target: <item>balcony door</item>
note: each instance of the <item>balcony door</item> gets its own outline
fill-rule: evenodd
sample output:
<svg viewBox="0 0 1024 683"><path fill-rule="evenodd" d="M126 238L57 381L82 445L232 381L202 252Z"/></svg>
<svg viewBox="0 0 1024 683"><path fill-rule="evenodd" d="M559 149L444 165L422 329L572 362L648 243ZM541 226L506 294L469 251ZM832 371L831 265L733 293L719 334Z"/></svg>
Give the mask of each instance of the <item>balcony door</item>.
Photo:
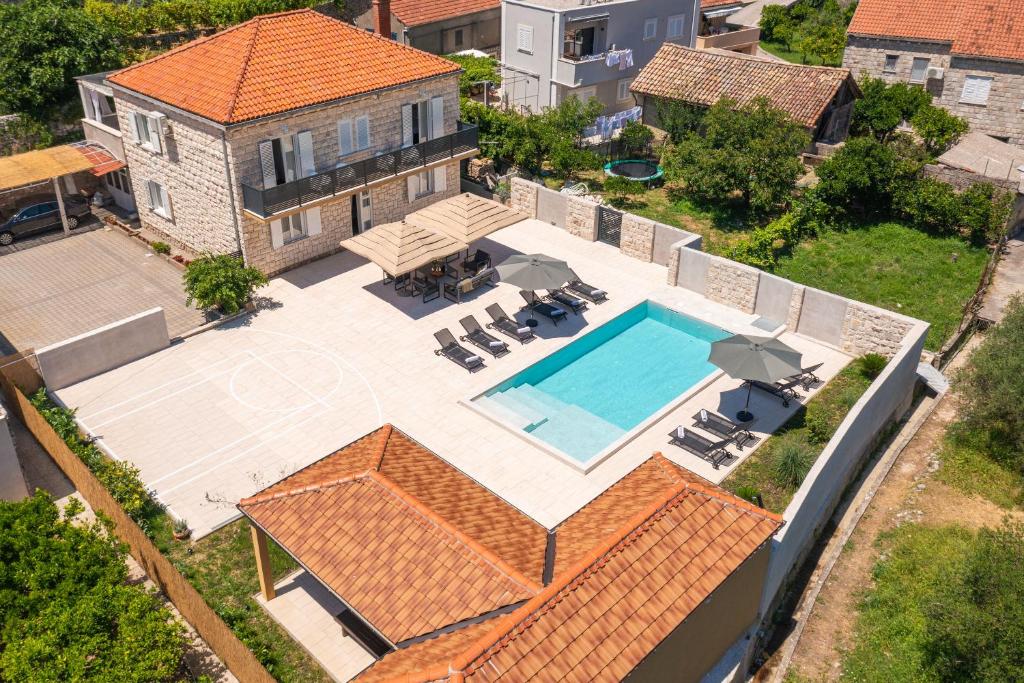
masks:
<svg viewBox="0 0 1024 683"><path fill-rule="evenodd" d="M430 139L435 139L444 136L444 105L442 97L435 97L430 99L408 104L402 105L402 147L406 148Z"/></svg>
<svg viewBox="0 0 1024 683"><path fill-rule="evenodd" d="M372 216L372 202L370 192L365 191L351 196L351 222L353 235L360 234L370 229L373 225Z"/></svg>
<svg viewBox="0 0 1024 683"><path fill-rule="evenodd" d="M304 131L297 133L259 142L259 153L264 185L264 190L305 177L315 175L315 167L311 132Z"/></svg>

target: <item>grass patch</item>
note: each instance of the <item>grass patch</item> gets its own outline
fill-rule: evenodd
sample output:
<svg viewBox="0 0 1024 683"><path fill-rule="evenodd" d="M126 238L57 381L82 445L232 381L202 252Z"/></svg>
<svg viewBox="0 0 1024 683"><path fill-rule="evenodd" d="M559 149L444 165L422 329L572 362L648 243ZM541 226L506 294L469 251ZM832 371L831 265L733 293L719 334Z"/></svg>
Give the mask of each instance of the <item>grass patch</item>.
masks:
<svg viewBox="0 0 1024 683"><path fill-rule="evenodd" d="M745 487L750 487L761 494L765 508L776 513L783 512L802 482L808 471L851 408L873 381L862 373L859 363L853 362L845 368L722 482L723 487L734 493Z"/></svg>
<svg viewBox="0 0 1024 683"><path fill-rule="evenodd" d="M1003 508L1010 509L1024 505L1024 474L1005 468L984 452L967 444L960 443L947 434L941 453L941 466L936 475L937 479L969 496L980 496Z"/></svg>
<svg viewBox="0 0 1024 683"><path fill-rule="evenodd" d="M923 608L931 602L953 567L962 561L973 545L975 535L959 526L931 527L916 525L905 525L879 536L878 543L883 554L873 570L874 587L866 592L858 607L858 617L855 629L854 648L843 657L843 674L845 679L865 683L921 683L940 680L929 666L925 655L928 621Z"/></svg>
<svg viewBox="0 0 1024 683"><path fill-rule="evenodd" d="M813 55L803 55L798 52L790 50L787 46L781 43L761 40L760 47L767 52L785 61L798 64L815 65L822 65L823 63L821 59Z"/></svg>
<svg viewBox="0 0 1024 683"><path fill-rule="evenodd" d="M846 231L831 231L797 246L791 254L780 259L775 275L924 320L932 324L926 343L927 349L936 350L958 325L965 305L975 291L989 255L985 248L972 246L955 237L936 237L896 222L884 222Z"/></svg>
<svg viewBox="0 0 1024 683"><path fill-rule="evenodd" d="M265 611L252 597L259 591L259 587L249 528L245 520L238 520L193 543L191 554L187 543L175 543L166 554L203 597L278 681L330 681L324 671ZM298 565L272 541L268 541L270 562L275 582L296 569Z"/></svg>

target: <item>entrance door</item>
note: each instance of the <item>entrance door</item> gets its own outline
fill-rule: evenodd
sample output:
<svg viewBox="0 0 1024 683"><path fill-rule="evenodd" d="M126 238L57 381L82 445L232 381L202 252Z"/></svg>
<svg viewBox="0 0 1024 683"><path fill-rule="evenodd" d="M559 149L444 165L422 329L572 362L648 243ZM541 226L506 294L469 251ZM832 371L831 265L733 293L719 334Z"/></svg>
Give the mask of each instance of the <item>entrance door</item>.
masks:
<svg viewBox="0 0 1024 683"><path fill-rule="evenodd" d="M352 195L351 204L351 215L353 235L362 233L371 228L373 224L372 219L372 203L369 191Z"/></svg>

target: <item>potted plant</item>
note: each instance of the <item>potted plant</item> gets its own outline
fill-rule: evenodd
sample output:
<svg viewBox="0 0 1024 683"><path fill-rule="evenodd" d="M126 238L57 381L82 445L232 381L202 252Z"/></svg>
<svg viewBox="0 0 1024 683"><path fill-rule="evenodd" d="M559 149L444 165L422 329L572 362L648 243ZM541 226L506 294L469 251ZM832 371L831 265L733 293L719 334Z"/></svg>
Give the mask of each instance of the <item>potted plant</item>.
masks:
<svg viewBox="0 0 1024 683"><path fill-rule="evenodd" d="M175 539L180 541L188 539L191 535L191 529L189 528L187 520L183 519L174 520L172 532Z"/></svg>

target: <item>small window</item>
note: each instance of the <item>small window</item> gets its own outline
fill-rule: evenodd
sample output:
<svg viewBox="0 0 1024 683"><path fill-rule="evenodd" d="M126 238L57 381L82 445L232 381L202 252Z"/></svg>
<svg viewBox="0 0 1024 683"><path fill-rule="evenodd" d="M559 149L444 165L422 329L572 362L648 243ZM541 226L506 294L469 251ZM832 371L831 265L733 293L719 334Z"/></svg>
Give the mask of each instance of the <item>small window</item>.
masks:
<svg viewBox="0 0 1024 683"><path fill-rule="evenodd" d="M894 54L889 54L885 56L885 61L883 69L884 73L894 73L896 72L899 56Z"/></svg>
<svg viewBox="0 0 1024 683"><path fill-rule="evenodd" d="M149 207L152 212L168 220L173 220L173 214L169 197L165 187L155 181L151 180L147 182L149 198Z"/></svg>
<svg viewBox="0 0 1024 683"><path fill-rule="evenodd" d="M517 47L518 51L533 54L533 27L528 25L518 24L517 27Z"/></svg>
<svg viewBox="0 0 1024 683"><path fill-rule="evenodd" d="M630 78L631 79L622 79L618 81L617 88L617 99L621 101L629 100L631 96L630 91L630 87L634 79Z"/></svg>
<svg viewBox="0 0 1024 683"><path fill-rule="evenodd" d="M425 171L415 175L417 187L415 194L415 198L418 199L434 193L434 176L432 171Z"/></svg>
<svg viewBox="0 0 1024 683"><path fill-rule="evenodd" d="M454 32L454 36L453 43L455 47L460 48L464 45L464 33L463 29L456 29Z"/></svg>
<svg viewBox="0 0 1024 683"><path fill-rule="evenodd" d="M296 213L281 219L281 230L283 243L286 244L300 239L306 235L305 227L302 218L303 213Z"/></svg>
<svg viewBox="0 0 1024 683"><path fill-rule="evenodd" d="M992 77L967 75L965 79L960 102L969 104L986 105L988 100L990 90L992 81Z"/></svg>
<svg viewBox="0 0 1024 683"><path fill-rule="evenodd" d="M925 82L927 75L928 68L930 60L927 58L914 58L911 71L910 82L921 84Z"/></svg>
<svg viewBox="0 0 1024 683"><path fill-rule="evenodd" d="M686 15L676 15L668 18L667 29L667 39L682 37L686 20Z"/></svg>
<svg viewBox="0 0 1024 683"><path fill-rule="evenodd" d="M650 18L645 20L644 24L643 35L643 40L650 40L656 38L657 34L657 30L658 18Z"/></svg>
<svg viewBox="0 0 1024 683"><path fill-rule="evenodd" d="M133 112L131 116L133 131L136 142L145 149L158 153L162 152L163 142L163 121L165 117L161 114L149 114L142 112Z"/></svg>

